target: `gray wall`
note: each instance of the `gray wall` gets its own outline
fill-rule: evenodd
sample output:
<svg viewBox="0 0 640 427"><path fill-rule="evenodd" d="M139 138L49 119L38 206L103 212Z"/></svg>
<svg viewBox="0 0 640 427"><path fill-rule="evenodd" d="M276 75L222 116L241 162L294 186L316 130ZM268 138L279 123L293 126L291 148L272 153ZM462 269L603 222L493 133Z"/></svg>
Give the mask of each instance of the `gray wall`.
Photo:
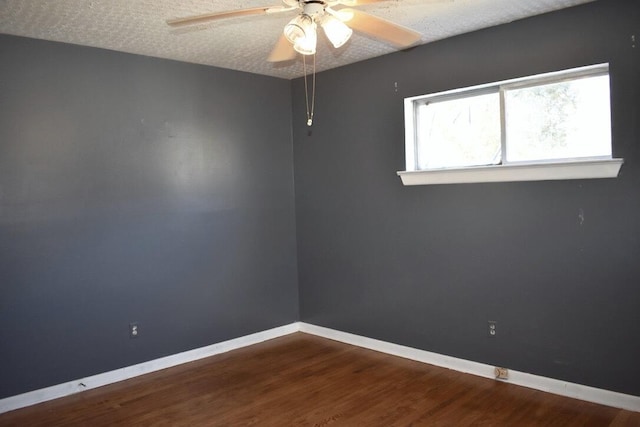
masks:
<svg viewBox="0 0 640 427"><path fill-rule="evenodd" d="M470 34L319 74L315 126L305 127L303 84L236 72L55 43L0 35L0 398L141 362L295 321L304 321L455 356L640 396L640 190L640 50L631 46L630 35L639 37L640 7L633 1L599 2ZM403 187L394 172L404 168L403 97L605 61L611 62L614 155L626 158L619 179ZM126 330L130 321L140 322L141 337L130 341ZM498 320L498 337L487 338L487 320ZM295 217L291 159L295 164Z"/></svg>
<svg viewBox="0 0 640 427"><path fill-rule="evenodd" d="M313 129L306 128L303 81L294 81L293 114L299 285L301 320L320 325L466 359L640 396L640 41L632 48L631 34L640 40L640 3L636 1L601 1L453 38L320 74L317 80L317 103ZM626 158L618 179L403 187L395 172L404 169L403 97L411 96L601 62L610 62L614 156ZM491 339L487 333L487 320L498 321L498 335Z"/></svg>
<svg viewBox="0 0 640 427"><path fill-rule="evenodd" d="M0 398L207 345L298 320L296 254L290 110L291 85L288 81L208 67L0 35ZM139 321L140 338L128 339L128 323Z"/></svg>

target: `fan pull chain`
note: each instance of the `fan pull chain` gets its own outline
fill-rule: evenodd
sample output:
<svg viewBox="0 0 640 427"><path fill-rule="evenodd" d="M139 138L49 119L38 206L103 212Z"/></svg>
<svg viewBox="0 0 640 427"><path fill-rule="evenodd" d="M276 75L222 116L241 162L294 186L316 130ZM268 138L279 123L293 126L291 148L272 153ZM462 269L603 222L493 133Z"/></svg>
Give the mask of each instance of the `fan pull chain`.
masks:
<svg viewBox="0 0 640 427"><path fill-rule="evenodd" d="M305 89L305 96L307 119L307 126L312 126L313 120L315 102L316 70L316 54L313 54L313 65L312 88L312 92L311 105L309 105L308 87L306 65L306 55L302 55L303 57L303 66Z"/></svg>

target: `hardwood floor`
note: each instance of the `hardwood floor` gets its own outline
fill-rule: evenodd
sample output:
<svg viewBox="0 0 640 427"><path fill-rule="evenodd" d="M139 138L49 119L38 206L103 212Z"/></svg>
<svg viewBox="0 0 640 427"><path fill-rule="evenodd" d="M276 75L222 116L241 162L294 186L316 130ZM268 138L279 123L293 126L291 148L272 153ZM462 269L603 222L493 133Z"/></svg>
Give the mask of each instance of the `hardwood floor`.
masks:
<svg viewBox="0 0 640 427"><path fill-rule="evenodd" d="M0 426L313 426L635 426L640 426L640 414L549 394L403 359L301 333L297 333L259 344L71 396L0 415Z"/></svg>

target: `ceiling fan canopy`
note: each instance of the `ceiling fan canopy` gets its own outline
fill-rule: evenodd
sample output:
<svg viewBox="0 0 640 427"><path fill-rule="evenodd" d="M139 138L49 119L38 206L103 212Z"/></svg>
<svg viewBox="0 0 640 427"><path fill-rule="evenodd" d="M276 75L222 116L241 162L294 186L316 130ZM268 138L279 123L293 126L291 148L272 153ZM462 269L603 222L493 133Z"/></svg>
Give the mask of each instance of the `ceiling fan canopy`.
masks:
<svg viewBox="0 0 640 427"><path fill-rule="evenodd" d="M386 20L355 9L345 7L355 7L363 5L382 2L388 0L282 0L283 5L279 6L253 8L218 12L168 20L167 24L174 27L203 23L223 19L242 16L271 14L298 10L298 14L285 25L283 32L267 60L271 62L287 61L294 59L297 53L304 55L312 55L316 53L317 39L317 29L319 25L331 43L336 49L347 43L354 30L389 43L399 48L406 48L418 42L422 38L420 33Z"/></svg>

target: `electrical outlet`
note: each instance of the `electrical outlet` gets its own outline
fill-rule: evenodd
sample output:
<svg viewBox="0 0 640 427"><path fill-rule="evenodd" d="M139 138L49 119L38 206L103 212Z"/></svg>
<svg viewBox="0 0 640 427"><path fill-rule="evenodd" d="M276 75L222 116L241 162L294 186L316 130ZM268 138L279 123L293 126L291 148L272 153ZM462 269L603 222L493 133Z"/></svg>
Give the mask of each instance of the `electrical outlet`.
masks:
<svg viewBox="0 0 640 427"><path fill-rule="evenodd" d="M488 333L489 337L495 337L497 333L497 323L498 322L489 320L488 323Z"/></svg>
<svg viewBox="0 0 640 427"><path fill-rule="evenodd" d="M495 372L495 377L496 379L500 379L507 380L508 378L508 370L507 368L495 367L494 374Z"/></svg>
<svg viewBox="0 0 640 427"><path fill-rule="evenodd" d="M139 329L137 321L129 324L129 337L130 339L137 338L139 334Z"/></svg>

